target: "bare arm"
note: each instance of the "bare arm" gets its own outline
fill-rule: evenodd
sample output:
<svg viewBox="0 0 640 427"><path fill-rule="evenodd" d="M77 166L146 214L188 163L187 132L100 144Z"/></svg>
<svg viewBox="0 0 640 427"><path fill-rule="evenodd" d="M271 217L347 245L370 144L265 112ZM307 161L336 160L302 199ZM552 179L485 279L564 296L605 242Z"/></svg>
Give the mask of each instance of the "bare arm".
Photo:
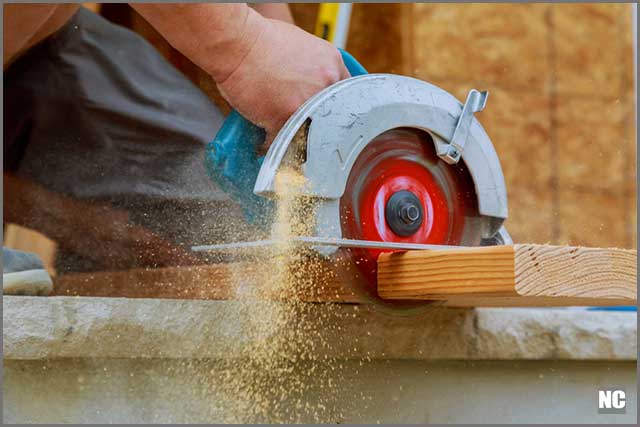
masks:
<svg viewBox="0 0 640 427"><path fill-rule="evenodd" d="M217 82L222 81L235 69L250 49L257 36L257 30L261 25L262 17L245 4L237 3L162 4L133 3L130 5L153 25L170 43L213 77Z"/></svg>
<svg viewBox="0 0 640 427"><path fill-rule="evenodd" d="M201 4L132 4L134 8L142 15L175 47L212 76L225 99L245 117L265 129L269 141L294 111L311 96L331 84L349 76L338 51L334 46L290 24L278 20L266 18L245 4L229 3L224 4L205 3Z"/></svg>

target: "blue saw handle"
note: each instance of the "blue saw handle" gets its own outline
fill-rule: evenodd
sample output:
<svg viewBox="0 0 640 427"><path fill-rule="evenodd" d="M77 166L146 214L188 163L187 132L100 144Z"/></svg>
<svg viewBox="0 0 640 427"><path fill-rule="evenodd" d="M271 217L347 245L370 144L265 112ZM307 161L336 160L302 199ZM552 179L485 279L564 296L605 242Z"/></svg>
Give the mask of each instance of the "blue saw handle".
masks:
<svg viewBox="0 0 640 427"><path fill-rule="evenodd" d="M367 70L349 53L342 49L338 49L342 57L344 63L351 76L353 77L368 74Z"/></svg>
<svg viewBox="0 0 640 427"><path fill-rule="evenodd" d="M253 193L254 184L264 157L257 157L258 148L265 142L265 131L240 115L236 110L232 110L213 140L206 147L205 167L211 179L224 191L240 204L249 223L260 225L260 220L269 218L272 207L272 202ZM352 56L344 50L339 49L343 61L351 76L359 76L367 73L363 66Z"/></svg>

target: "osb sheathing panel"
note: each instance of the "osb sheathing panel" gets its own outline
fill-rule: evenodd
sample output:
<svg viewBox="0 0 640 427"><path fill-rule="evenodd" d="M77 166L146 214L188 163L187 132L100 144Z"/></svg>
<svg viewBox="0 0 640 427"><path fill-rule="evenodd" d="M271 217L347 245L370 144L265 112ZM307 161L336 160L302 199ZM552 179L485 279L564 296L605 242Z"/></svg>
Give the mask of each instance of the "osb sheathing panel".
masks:
<svg viewBox="0 0 640 427"><path fill-rule="evenodd" d="M558 171L558 183L561 189L571 190L576 189L595 190L604 190L615 194L624 192L625 180L627 173L627 153L630 140L627 134L625 119L633 109L632 98L612 100L597 96L559 96L556 110Z"/></svg>
<svg viewBox="0 0 640 427"><path fill-rule="evenodd" d="M455 81L490 88L497 84L503 87L524 89L541 93L548 85L549 63L549 50L546 24L548 9L545 5L530 4L516 5L486 4L414 4L412 13L414 44L414 72L417 77L430 81Z"/></svg>
<svg viewBox="0 0 640 427"><path fill-rule="evenodd" d="M627 212L625 213L625 217L627 220L627 226L626 235L630 236L631 244L626 246L633 248L637 247L637 194L638 193L634 192L627 197Z"/></svg>
<svg viewBox="0 0 640 427"><path fill-rule="evenodd" d="M492 139L501 160L508 188L510 213L508 228L516 241L566 243L599 246L634 247L636 239L635 190L635 128L633 98L632 10L628 4L516 5L498 4L414 4L412 13L413 67L416 76L441 86L463 100L467 90L474 87L491 91L487 109L477 115Z"/></svg>
<svg viewBox="0 0 640 427"><path fill-rule="evenodd" d="M555 61L555 117L557 122L558 172L559 241L587 245L636 247L635 182L636 159L635 116L633 90L633 50L631 6L626 4L583 4L579 5L554 5L552 16L553 41L556 50Z"/></svg>
<svg viewBox="0 0 640 427"><path fill-rule="evenodd" d="M632 237L629 233L626 220L629 198L623 195L616 195L606 192L571 190L560 189L559 198L560 213L558 219L560 226L560 232L559 243L580 245L605 247L616 246L631 247Z"/></svg>
<svg viewBox="0 0 640 427"><path fill-rule="evenodd" d="M352 5L352 11L349 36L347 42L347 50L357 58L370 73L387 73L410 74L407 69L408 60L405 56L405 51L411 40L403 40L405 33L410 34L410 28L407 27L405 10L410 10L411 5L403 4L359 4Z"/></svg>
<svg viewBox="0 0 640 427"><path fill-rule="evenodd" d="M411 6L406 4L382 3L369 4L357 3L352 5L349 34L347 40L347 50L358 59L369 72L405 73L405 68L407 62L404 57L402 39L407 29L403 22L405 10L410 10ZM314 33L318 9L318 4L289 4L296 24L307 31Z"/></svg>
<svg viewBox="0 0 640 427"><path fill-rule="evenodd" d="M630 6L623 4L595 4L559 5L537 4L355 4L353 10L347 48L371 71L409 74L441 86L463 101L469 88L487 89L491 92L487 109L477 116L491 137L501 160L508 191L510 214L507 227L516 241L629 247L635 244L635 135L632 84L633 67ZM303 21L313 22L317 10L308 5L295 5L296 20L303 10L309 11ZM604 220L605 214L598 211L598 203L605 203L616 215Z"/></svg>
<svg viewBox="0 0 640 427"><path fill-rule="evenodd" d="M553 208L554 200L554 196L549 187L519 187L512 186L507 188L509 205L509 218L506 224L513 239L517 242L530 242L543 243L554 242L555 225L558 221L558 217Z"/></svg>
<svg viewBox="0 0 640 427"><path fill-rule="evenodd" d="M602 96L614 99L628 92L628 86L632 78L633 68L628 66L632 63L632 21L631 6L627 4L559 4L552 6L553 19L552 26L556 53L557 71L557 90L559 94L578 94Z"/></svg>

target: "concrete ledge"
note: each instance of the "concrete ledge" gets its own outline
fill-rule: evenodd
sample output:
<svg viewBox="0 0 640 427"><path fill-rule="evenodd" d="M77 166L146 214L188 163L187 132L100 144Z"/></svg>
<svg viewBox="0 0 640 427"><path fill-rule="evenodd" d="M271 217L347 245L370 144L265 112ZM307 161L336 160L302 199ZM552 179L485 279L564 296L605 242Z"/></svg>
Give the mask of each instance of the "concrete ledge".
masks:
<svg viewBox="0 0 640 427"><path fill-rule="evenodd" d="M363 306L343 305L330 308L318 304L307 311L298 321L316 323L313 329L320 331L314 339L331 341L331 349L318 349L318 354L344 358L451 360L511 359L616 360L637 360L636 312L591 311L572 309L458 309L434 308L416 316L388 316ZM261 313L273 310L273 303L230 301L206 301L74 297L5 297L3 301L3 351L5 360L76 358L226 358L241 357L255 333L246 313L248 309ZM266 330L264 336L278 332Z"/></svg>

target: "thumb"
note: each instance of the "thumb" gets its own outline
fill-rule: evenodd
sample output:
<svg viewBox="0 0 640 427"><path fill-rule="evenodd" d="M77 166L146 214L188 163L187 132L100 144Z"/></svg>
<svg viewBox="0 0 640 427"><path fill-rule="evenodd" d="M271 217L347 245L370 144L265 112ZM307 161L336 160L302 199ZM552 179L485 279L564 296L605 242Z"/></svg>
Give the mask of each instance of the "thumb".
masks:
<svg viewBox="0 0 640 427"><path fill-rule="evenodd" d="M346 66L343 61L341 61L340 74L340 80L343 80L352 77Z"/></svg>

